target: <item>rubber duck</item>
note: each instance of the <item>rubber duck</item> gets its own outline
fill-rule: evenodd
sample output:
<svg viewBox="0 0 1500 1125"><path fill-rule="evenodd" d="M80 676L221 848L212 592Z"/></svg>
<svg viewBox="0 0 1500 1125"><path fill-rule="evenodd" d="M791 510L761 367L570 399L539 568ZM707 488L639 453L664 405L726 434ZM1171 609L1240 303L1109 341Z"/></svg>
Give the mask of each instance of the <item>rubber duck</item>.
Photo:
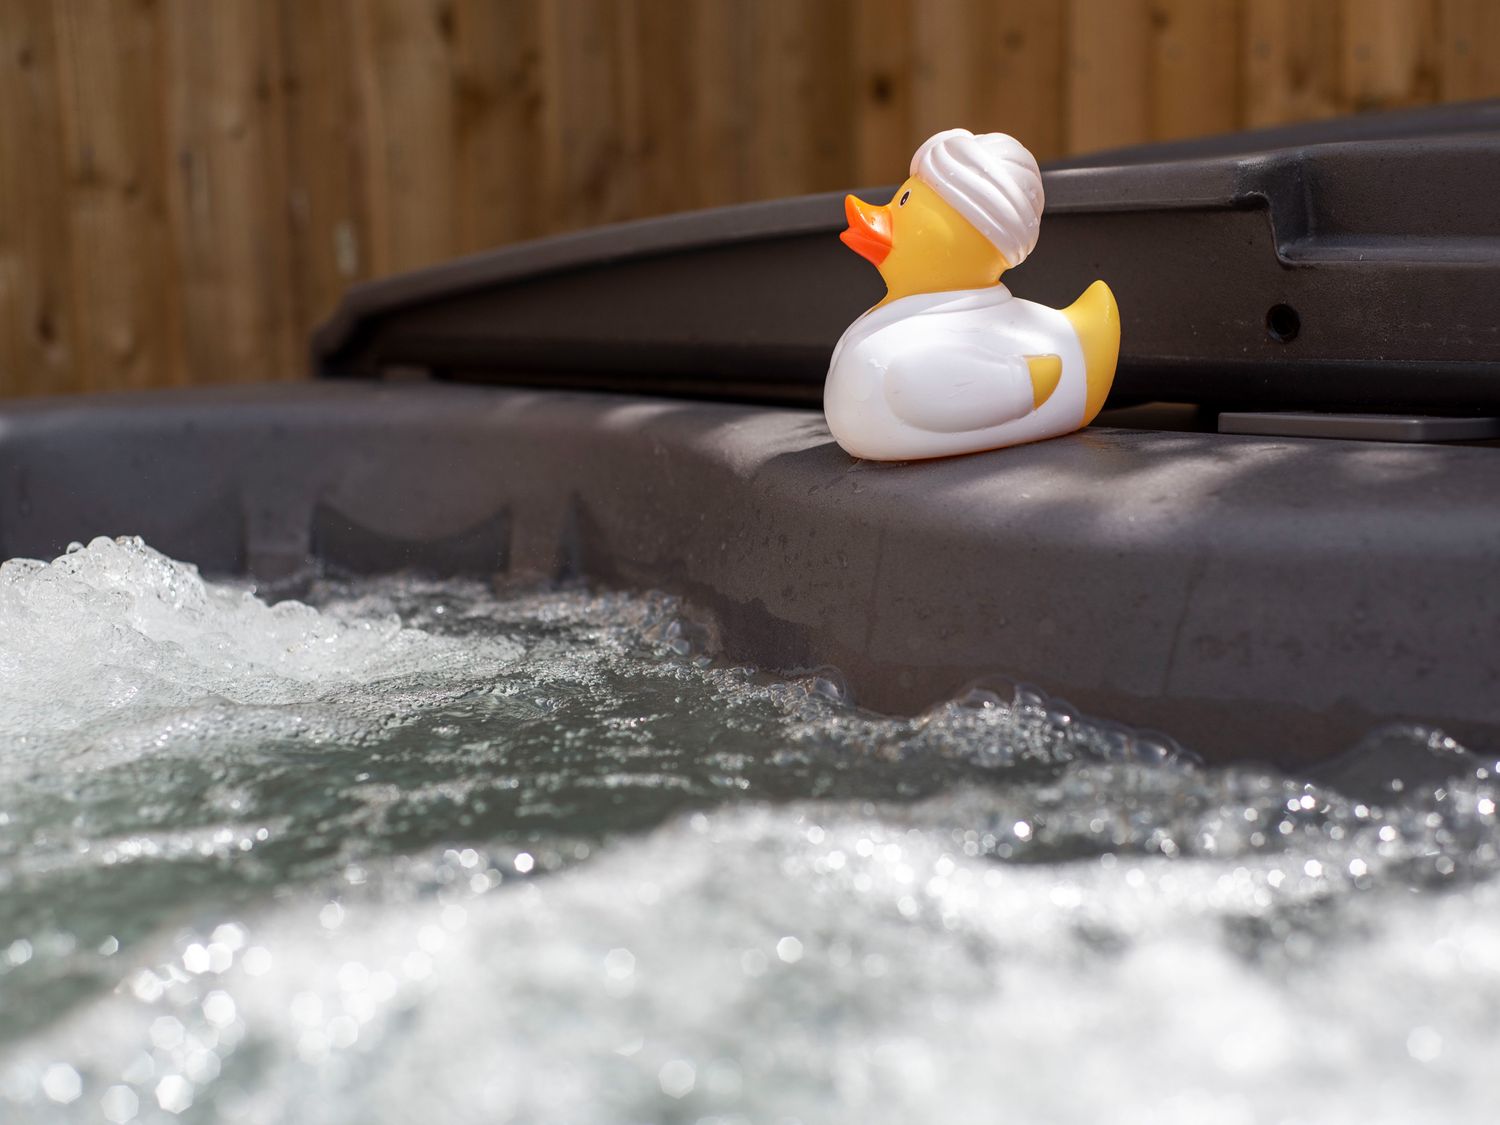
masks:
<svg viewBox="0 0 1500 1125"><path fill-rule="evenodd" d="M887 287L886 297L847 328L833 353L824 393L826 422L837 443L855 457L876 460L913 460L977 452L1064 435L1086 426L1101 410L1113 379L1119 351L1119 313L1113 294L1103 281L1095 281L1072 306L1059 310L1013 297L999 278L1029 255L1036 245L1044 202L1041 174L1032 153L1008 134L951 129L930 137L913 155L909 176L886 205L877 206L848 195L843 242L877 267Z"/></svg>

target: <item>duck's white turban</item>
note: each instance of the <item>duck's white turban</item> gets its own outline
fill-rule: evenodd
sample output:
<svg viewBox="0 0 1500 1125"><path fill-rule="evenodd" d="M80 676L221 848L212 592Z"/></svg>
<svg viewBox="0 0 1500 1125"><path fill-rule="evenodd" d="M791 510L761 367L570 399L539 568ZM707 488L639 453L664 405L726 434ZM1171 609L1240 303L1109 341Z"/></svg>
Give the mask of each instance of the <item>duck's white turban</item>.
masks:
<svg viewBox="0 0 1500 1125"><path fill-rule="evenodd" d="M909 173L930 187L986 237L999 250L1010 267L1018 266L1035 247L1045 200L1040 172L1033 155L1011 136L999 132L977 135L958 127L935 134L915 152Z"/></svg>

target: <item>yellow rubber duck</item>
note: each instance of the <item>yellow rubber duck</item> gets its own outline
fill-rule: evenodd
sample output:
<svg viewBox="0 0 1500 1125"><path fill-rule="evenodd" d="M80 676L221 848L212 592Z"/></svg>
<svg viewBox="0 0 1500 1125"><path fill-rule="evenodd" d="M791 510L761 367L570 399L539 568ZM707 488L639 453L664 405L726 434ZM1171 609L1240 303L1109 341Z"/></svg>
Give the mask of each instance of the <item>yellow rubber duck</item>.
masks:
<svg viewBox="0 0 1500 1125"><path fill-rule="evenodd" d="M1089 424L1102 407L1115 375L1120 335L1118 307L1107 284L1096 280L1073 305L1060 311L1013 297L999 279L1004 270L1017 266L1035 247L1044 200L1040 171L1030 152L1009 135L954 129L933 135L914 155L909 176L886 206L875 206L848 195L843 242L877 266L888 288L887 297L848 327L834 353L824 391L825 415L834 438L852 456L878 460L910 460L976 452L1062 435Z"/></svg>

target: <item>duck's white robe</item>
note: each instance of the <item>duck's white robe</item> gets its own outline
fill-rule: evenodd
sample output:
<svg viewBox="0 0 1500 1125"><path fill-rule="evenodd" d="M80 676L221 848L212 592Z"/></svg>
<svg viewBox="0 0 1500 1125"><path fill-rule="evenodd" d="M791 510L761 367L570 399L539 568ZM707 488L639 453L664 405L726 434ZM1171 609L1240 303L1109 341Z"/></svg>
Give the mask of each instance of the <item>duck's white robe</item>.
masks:
<svg viewBox="0 0 1500 1125"><path fill-rule="evenodd" d="M1003 284L988 287L909 296L871 310L849 325L834 353L824 391L824 408L829 428L841 447L856 457L883 460L908 460L960 454L1058 436L1080 428L1086 408L1087 384L1083 351L1070 321L1057 309L1014 298ZM1057 388L1038 408L1033 408L1033 389L1025 356L1058 355L1063 370Z"/></svg>

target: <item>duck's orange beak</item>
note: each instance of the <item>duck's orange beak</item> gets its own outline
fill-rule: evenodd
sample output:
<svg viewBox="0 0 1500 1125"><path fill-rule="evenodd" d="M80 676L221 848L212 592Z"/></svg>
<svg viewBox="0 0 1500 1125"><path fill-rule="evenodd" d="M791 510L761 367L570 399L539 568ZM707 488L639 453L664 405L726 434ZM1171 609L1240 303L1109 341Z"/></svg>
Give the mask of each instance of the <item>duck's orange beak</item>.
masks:
<svg viewBox="0 0 1500 1125"><path fill-rule="evenodd" d="M892 244L890 207L866 204L851 194L846 196L845 207L848 229L840 233L840 238L845 244L878 268L890 252Z"/></svg>

